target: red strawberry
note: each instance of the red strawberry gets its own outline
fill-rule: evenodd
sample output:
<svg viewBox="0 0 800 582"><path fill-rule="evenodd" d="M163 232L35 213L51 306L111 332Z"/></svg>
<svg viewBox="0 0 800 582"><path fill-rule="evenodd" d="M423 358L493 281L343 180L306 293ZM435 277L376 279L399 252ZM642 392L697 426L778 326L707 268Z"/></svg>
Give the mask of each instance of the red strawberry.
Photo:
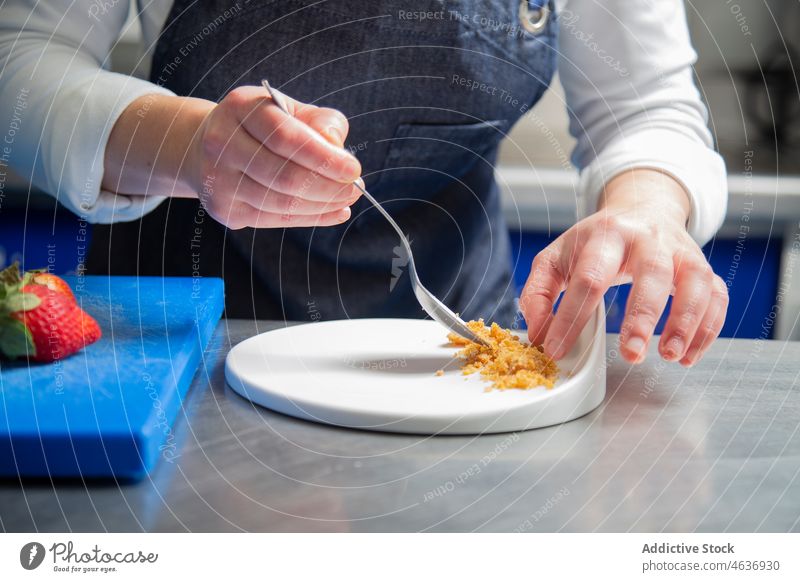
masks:
<svg viewBox="0 0 800 582"><path fill-rule="evenodd" d="M101 332L97 322L78 306L71 291L67 285L68 294L61 289L55 290L48 285L38 283L35 278L43 273L31 273L21 276L16 263L0 273L0 350L8 357L26 356L32 360L46 362L59 360L76 352L100 338Z"/></svg>
<svg viewBox="0 0 800 582"><path fill-rule="evenodd" d="M85 311L81 310L82 315L81 320L81 334L84 342L84 346L87 346L97 341L103 336L99 325L95 319Z"/></svg>
<svg viewBox="0 0 800 582"><path fill-rule="evenodd" d="M43 285L54 291L62 293L75 301L75 297L69 285L61 278L49 272L35 272L32 276L32 282L41 285Z"/></svg>

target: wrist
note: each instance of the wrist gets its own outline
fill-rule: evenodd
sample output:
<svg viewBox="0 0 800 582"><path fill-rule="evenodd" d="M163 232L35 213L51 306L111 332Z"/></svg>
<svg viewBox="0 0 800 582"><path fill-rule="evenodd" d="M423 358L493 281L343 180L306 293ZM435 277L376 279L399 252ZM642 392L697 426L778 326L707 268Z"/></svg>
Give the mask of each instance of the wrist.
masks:
<svg viewBox="0 0 800 582"><path fill-rule="evenodd" d="M657 169L639 168L622 172L611 179L605 186L598 203L598 210L622 210L653 214L657 215L661 219L673 220L686 227L691 211L691 202L688 194L682 185L670 175Z"/></svg>
<svg viewBox="0 0 800 582"><path fill-rule="evenodd" d="M189 191L196 196L200 189L203 180L202 171L204 154L202 144L204 126L210 114L216 108L216 103L202 99L190 98L182 98L182 102L177 130L177 141L176 146L182 146L174 151L185 152L184 160L178 162L176 174L182 191Z"/></svg>
<svg viewBox="0 0 800 582"><path fill-rule="evenodd" d="M134 100L123 112L114 124L105 149L102 188L109 191L129 195L155 194L182 197L197 196L197 190L191 178L192 170L197 164L192 145L208 112L216 105L212 101L159 94L148 94Z"/></svg>

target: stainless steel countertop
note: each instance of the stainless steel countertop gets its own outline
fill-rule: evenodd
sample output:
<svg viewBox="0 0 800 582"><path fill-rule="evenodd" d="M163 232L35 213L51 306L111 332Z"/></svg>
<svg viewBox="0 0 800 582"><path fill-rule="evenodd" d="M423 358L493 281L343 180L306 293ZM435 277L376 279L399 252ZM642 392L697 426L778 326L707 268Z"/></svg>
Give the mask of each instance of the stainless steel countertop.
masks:
<svg viewBox="0 0 800 582"><path fill-rule="evenodd" d="M255 407L224 385L224 358L232 344L281 324L230 320L221 322L174 427L178 452L172 462L162 461L149 478L135 484L29 481L0 480L0 528L7 531L475 531L800 531L800 343L735 340L719 340L703 362L690 371L652 357L643 366L629 367L616 353L616 336L608 339L608 395L599 409L581 419L559 426L522 433L476 437L427 437L363 432L312 424Z"/></svg>

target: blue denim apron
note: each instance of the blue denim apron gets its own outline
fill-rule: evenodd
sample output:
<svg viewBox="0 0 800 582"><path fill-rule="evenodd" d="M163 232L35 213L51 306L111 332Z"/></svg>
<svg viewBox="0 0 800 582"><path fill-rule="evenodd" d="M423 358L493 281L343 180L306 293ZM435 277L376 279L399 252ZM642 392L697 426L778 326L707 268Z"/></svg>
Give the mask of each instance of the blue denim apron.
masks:
<svg viewBox="0 0 800 582"><path fill-rule="evenodd" d="M422 0L411 2L384 0L176 0L154 53L151 78L179 94L219 101L236 85L258 85L262 78L297 100L340 109L351 121L347 144L362 163L366 185L410 237L420 278L429 289L467 319L482 317L510 326L515 314L509 238L493 173L498 145L513 125L544 93L555 69L556 26L554 14L533 32L521 24L520 0ZM337 227L227 231L207 216L196 200L170 200L139 222L115 225L96 234L89 266L93 271L163 275L224 276L227 290L226 314L230 317L306 320L370 317L423 317L405 273L406 261L394 231L365 199L355 204L351 221ZM534 11L538 2L524 2L523 8Z"/></svg>

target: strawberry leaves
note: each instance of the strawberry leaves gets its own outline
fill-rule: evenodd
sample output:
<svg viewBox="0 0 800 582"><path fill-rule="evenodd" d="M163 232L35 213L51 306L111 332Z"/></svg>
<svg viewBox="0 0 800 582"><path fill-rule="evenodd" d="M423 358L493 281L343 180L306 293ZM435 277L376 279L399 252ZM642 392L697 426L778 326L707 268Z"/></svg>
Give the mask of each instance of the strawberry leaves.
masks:
<svg viewBox="0 0 800 582"><path fill-rule="evenodd" d="M11 358L30 356L36 356L36 349L31 332L28 329L21 321L15 320L9 317L3 317L0 321L0 350L6 357Z"/></svg>
<svg viewBox="0 0 800 582"><path fill-rule="evenodd" d="M16 262L0 272L0 317L8 315L12 313L28 311L37 308L41 303L41 299L35 294L23 292L22 288L29 282L32 275L27 273L23 276L19 269L19 264Z"/></svg>
<svg viewBox="0 0 800 582"><path fill-rule="evenodd" d="M20 292L19 293L15 293L5 298L2 309L6 312L11 313L31 310L36 308L41 304L41 300L36 294Z"/></svg>
<svg viewBox="0 0 800 582"><path fill-rule="evenodd" d="M20 271L19 264L16 262L0 272L0 352L10 358L32 355L36 355L36 348L31 332L22 321L12 318L10 314L28 311L35 309L41 304L41 299L35 294L21 291L30 278L28 274L23 275Z"/></svg>
<svg viewBox="0 0 800 582"><path fill-rule="evenodd" d="M0 272L0 285L6 288L21 284L23 279L20 271L18 262L15 262Z"/></svg>

